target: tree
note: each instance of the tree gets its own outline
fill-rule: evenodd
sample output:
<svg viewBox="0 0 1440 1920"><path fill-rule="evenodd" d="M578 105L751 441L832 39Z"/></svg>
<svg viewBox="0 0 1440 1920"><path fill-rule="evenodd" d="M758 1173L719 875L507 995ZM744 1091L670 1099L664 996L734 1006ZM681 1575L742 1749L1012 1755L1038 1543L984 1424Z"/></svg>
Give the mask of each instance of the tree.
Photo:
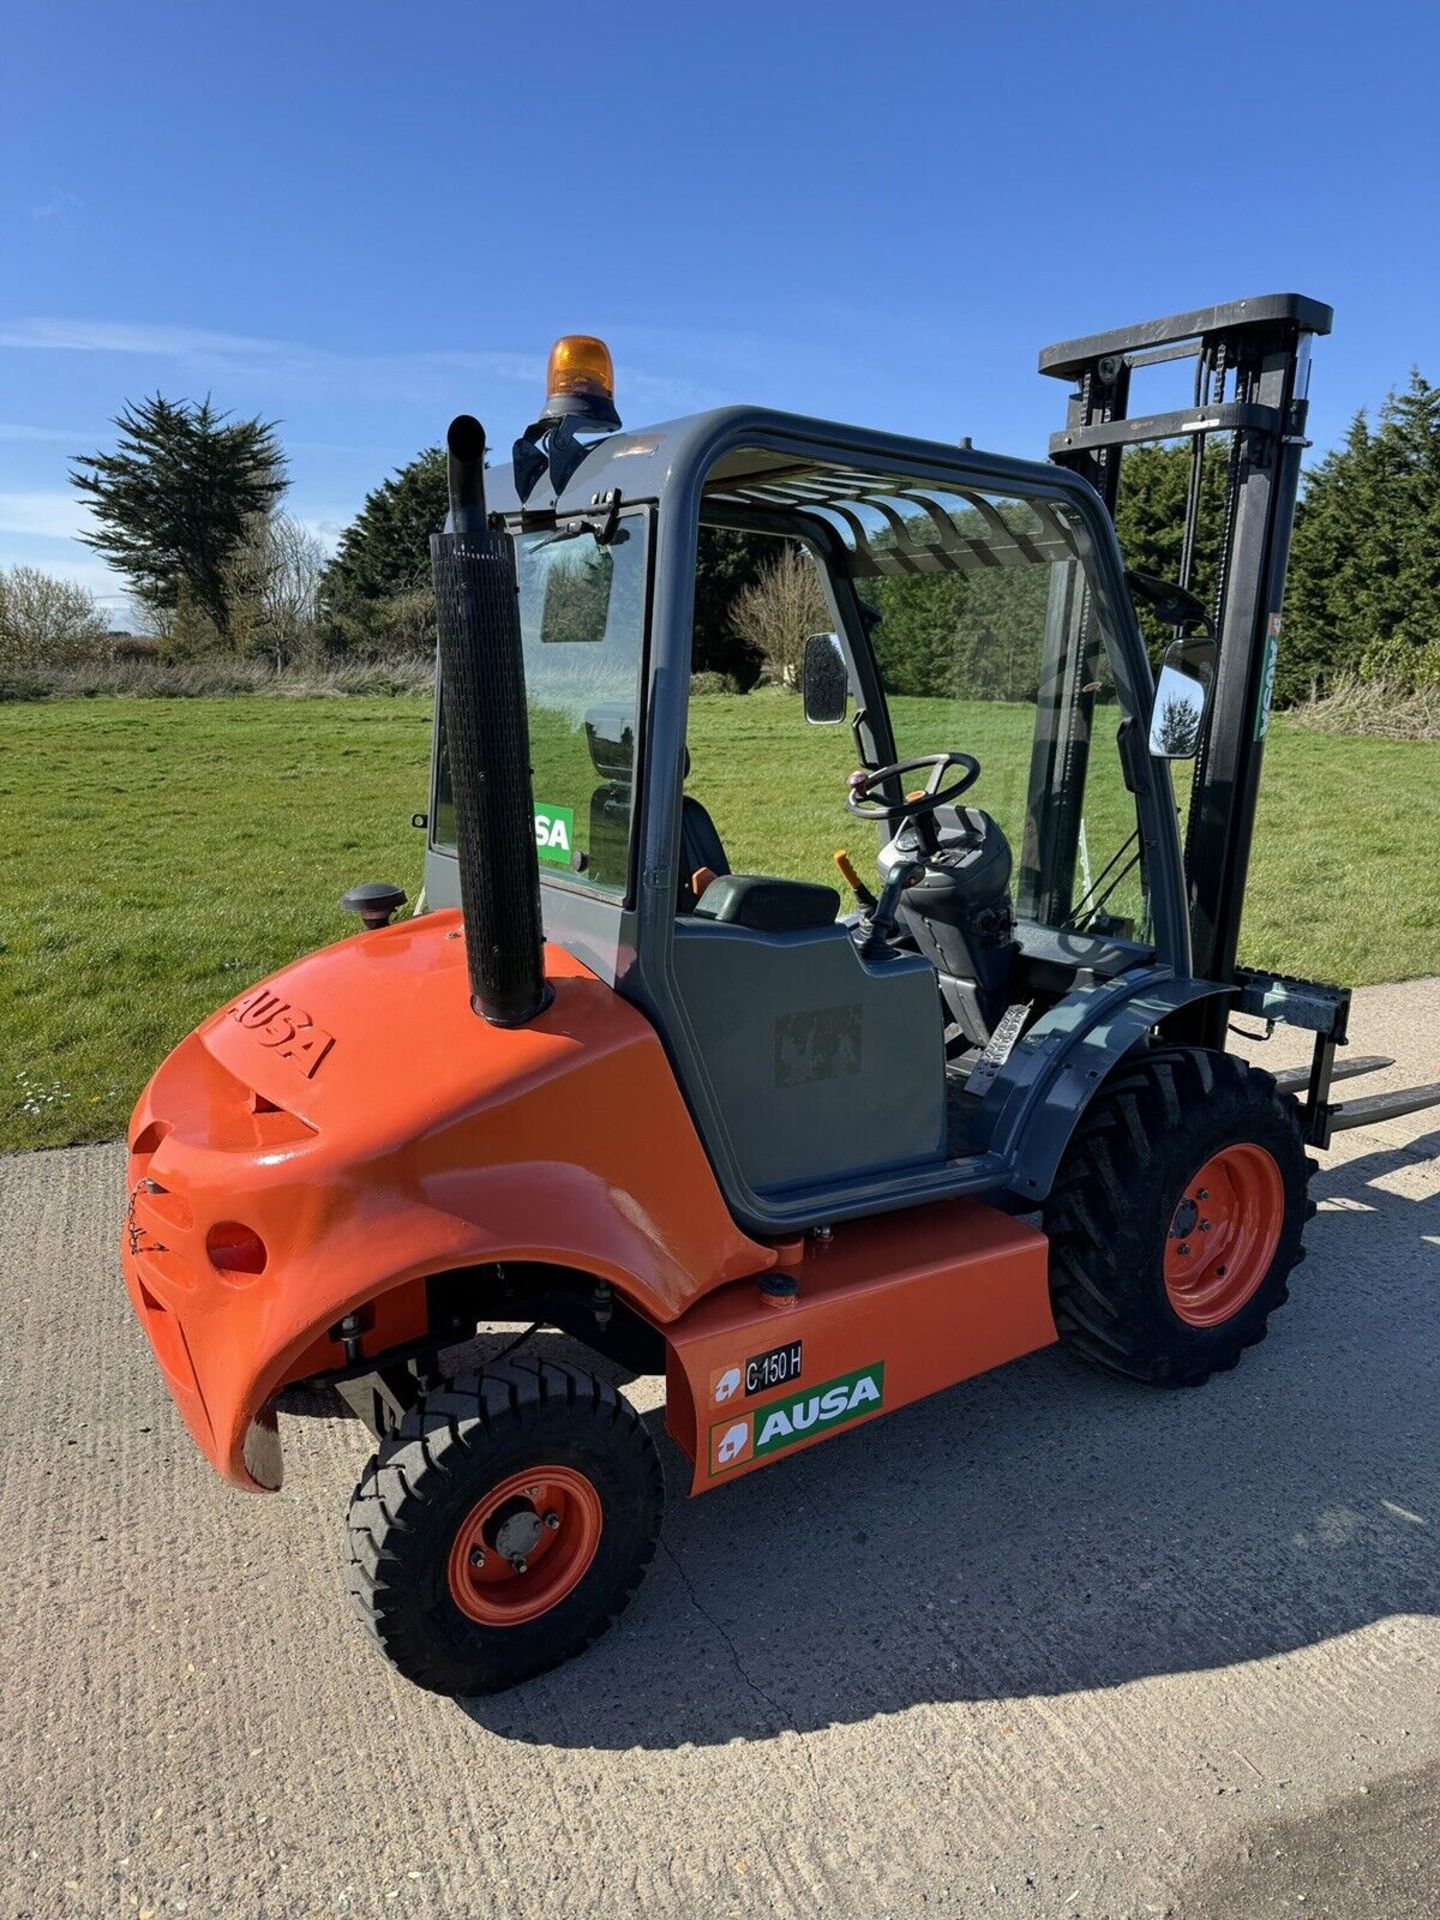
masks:
<svg viewBox="0 0 1440 1920"><path fill-rule="evenodd" d="M215 410L208 396L202 403L172 402L159 394L139 404L127 403L114 422L121 435L115 452L76 457L70 479L89 504L96 528L80 538L130 579L139 598L160 610L178 609L184 592L228 645L231 621L230 563L246 539L251 521L276 504L285 487L285 462L271 424L258 419L236 420Z"/></svg>
<svg viewBox="0 0 1440 1920"><path fill-rule="evenodd" d="M1196 703L1171 695L1166 697L1159 717L1158 731L1159 743L1164 754L1171 758L1192 758L1197 749L1202 709Z"/></svg>
<svg viewBox="0 0 1440 1920"><path fill-rule="evenodd" d="M1280 696L1299 699L1345 675L1387 682L1400 691L1440 684L1440 389L1429 386L1416 368L1405 391L1388 394L1373 430L1363 410L1355 416L1344 444L1327 455L1310 477L1297 515L1277 682Z"/></svg>
<svg viewBox="0 0 1440 1920"><path fill-rule="evenodd" d="M1345 676L1387 682L1400 691L1440 683L1440 392L1413 369L1406 389L1388 394L1373 428L1363 410L1355 416L1343 445L1329 453L1307 478L1296 519L1274 696L1282 703L1299 700ZM1124 456L1116 527L1127 563L1178 580L1190 459L1188 444L1130 449ZM1223 526L1227 447L1222 438L1207 444L1192 589L1212 605ZM1141 622L1156 657L1169 635L1149 609L1141 609Z"/></svg>
<svg viewBox="0 0 1440 1920"><path fill-rule="evenodd" d="M94 597L86 589L31 567L18 565L0 572L0 666L56 667L93 657L106 644L107 623Z"/></svg>
<svg viewBox="0 0 1440 1920"><path fill-rule="evenodd" d="M614 573L614 558L611 550L585 537L539 550L545 563L537 570L534 583L540 608L540 638L547 644L579 644L603 641L607 630ZM525 583L522 578L522 600L525 595Z"/></svg>
<svg viewBox="0 0 1440 1920"><path fill-rule="evenodd" d="M969 577L955 570L935 573L886 575L864 580L861 589L865 601L881 616L871 635L884 686L890 695L939 697L959 691L959 637Z"/></svg>
<svg viewBox="0 0 1440 1920"><path fill-rule="evenodd" d="M360 511L342 535L336 554L324 572L319 590L328 643L337 651L376 655L434 651L436 637L429 543L431 534L442 530L448 510L447 461L442 449L431 446L368 493Z"/></svg>
<svg viewBox="0 0 1440 1920"><path fill-rule="evenodd" d="M395 472L367 495L359 513L342 534L337 551L326 573L324 591L327 603L379 600L411 592L430 583L430 535L443 529L448 510L447 458L439 447L430 447Z"/></svg>
<svg viewBox="0 0 1440 1920"><path fill-rule="evenodd" d="M700 530L696 568L692 671L726 674L747 690L758 680L763 659L732 623L732 605L740 593L756 584L765 568L775 558L777 543L773 536L702 525Z"/></svg>
<svg viewBox="0 0 1440 1920"><path fill-rule="evenodd" d="M293 517L277 510L253 520L245 541L232 558L227 576L232 608L232 641L240 655L266 653L279 672L301 654L313 639L318 607L320 582L326 566L326 550L317 535Z"/></svg>
<svg viewBox="0 0 1440 1920"><path fill-rule="evenodd" d="M1185 516L1192 462L1190 442L1137 446L1124 452L1116 513L1116 530L1127 567L1148 571L1169 582L1180 583ZM1213 608L1222 538L1229 451L1228 442L1213 436L1207 440L1202 471L1200 514L1190 586L1208 609ZM1136 607L1155 665L1174 634L1143 603Z"/></svg>
<svg viewBox="0 0 1440 1920"><path fill-rule="evenodd" d="M829 630L832 619L811 553L795 542L784 541L755 582L741 590L731 604L731 623L745 646L761 658L774 677L786 685L797 684L807 636Z"/></svg>

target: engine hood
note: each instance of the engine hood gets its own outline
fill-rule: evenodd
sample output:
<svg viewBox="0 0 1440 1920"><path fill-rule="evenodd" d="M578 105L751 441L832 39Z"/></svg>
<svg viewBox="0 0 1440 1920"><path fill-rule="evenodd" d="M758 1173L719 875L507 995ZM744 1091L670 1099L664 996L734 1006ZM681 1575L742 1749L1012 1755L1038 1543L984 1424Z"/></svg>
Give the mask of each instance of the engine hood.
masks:
<svg viewBox="0 0 1440 1920"><path fill-rule="evenodd" d="M545 966L556 996L544 1014L520 1029L493 1028L472 1011L460 913L451 909L360 934L303 958L240 994L201 1026L198 1037L208 1054L245 1087L319 1134L343 1128L354 1151L362 1150L368 1133L388 1143L420 1137L437 1126L513 1098L527 1087L569 1069L582 1051L591 1059L655 1039L645 1020L562 948L548 948Z"/></svg>

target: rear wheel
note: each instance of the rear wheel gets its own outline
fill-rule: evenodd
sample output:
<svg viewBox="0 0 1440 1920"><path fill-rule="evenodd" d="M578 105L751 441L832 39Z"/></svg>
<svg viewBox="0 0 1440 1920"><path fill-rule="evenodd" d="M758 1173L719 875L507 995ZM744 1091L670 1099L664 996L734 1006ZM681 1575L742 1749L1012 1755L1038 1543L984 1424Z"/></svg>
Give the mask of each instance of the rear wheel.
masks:
<svg viewBox="0 0 1440 1920"><path fill-rule="evenodd" d="M458 1380L421 1400L372 1458L351 1500L349 1591L391 1664L422 1687L450 1695L495 1691L538 1673L581 1651L608 1626L632 1594L655 1550L663 1502L661 1467L654 1443L630 1404L597 1379L569 1366L521 1361Z"/></svg>
<svg viewBox="0 0 1440 1920"><path fill-rule="evenodd" d="M1270 1315L1287 1299L1289 1275L1303 1257L1303 1224L1315 1210L1306 1193L1309 1170L1295 1109L1267 1074L1226 1053L1164 1046L1122 1067L1097 1095L1071 1142L1044 1214L1051 1245L1051 1300L1061 1338L1093 1363L1151 1384L1191 1385L1235 1364L1243 1350L1264 1337Z"/></svg>

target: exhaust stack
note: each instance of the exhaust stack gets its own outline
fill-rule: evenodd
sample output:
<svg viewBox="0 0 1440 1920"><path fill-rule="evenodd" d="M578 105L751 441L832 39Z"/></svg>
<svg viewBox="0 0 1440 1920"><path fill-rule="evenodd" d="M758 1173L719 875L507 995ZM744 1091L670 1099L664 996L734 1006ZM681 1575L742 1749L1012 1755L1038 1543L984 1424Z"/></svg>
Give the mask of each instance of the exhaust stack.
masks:
<svg viewBox="0 0 1440 1920"><path fill-rule="evenodd" d="M475 418L462 414L452 422L447 434L451 530L431 537L444 726L454 804L461 897L473 1009L495 1026L520 1026L543 1010L553 996L544 978L542 925L517 582L511 540L487 526L484 490L485 430Z"/></svg>

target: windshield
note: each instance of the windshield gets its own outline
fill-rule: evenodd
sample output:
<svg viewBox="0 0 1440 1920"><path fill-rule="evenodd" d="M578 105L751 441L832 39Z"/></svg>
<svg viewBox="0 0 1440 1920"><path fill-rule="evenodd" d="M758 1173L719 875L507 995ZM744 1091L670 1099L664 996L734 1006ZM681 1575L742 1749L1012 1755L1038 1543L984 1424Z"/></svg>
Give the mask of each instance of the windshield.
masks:
<svg viewBox="0 0 1440 1920"><path fill-rule="evenodd" d="M551 531L519 535L515 540L533 784L536 843L542 878L555 878L617 896L625 892L628 876L636 727L644 653L647 520L642 514L623 516L612 540L603 546L588 532L569 537ZM442 719L440 729L433 844L454 850L454 809Z"/></svg>

